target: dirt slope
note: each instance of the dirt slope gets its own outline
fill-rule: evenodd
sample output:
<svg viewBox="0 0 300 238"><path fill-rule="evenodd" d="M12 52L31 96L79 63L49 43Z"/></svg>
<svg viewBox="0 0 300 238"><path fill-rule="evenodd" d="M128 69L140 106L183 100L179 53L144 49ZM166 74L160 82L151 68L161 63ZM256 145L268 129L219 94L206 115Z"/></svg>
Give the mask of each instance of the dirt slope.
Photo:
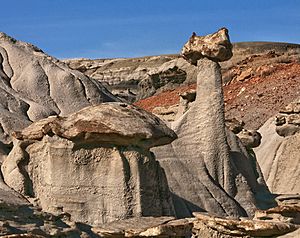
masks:
<svg viewBox="0 0 300 238"><path fill-rule="evenodd" d="M269 52L264 54L250 56L223 70L224 92L226 116L228 118L234 117L245 122L247 128L252 129L257 129L269 118L278 112L278 110L300 96L300 59L299 55L287 55L277 54L273 52ZM152 97L136 102L137 105L151 112L156 107L160 106L167 107L179 103L179 93L187 91L191 89L195 89L196 84L189 84L170 91L166 91Z"/></svg>

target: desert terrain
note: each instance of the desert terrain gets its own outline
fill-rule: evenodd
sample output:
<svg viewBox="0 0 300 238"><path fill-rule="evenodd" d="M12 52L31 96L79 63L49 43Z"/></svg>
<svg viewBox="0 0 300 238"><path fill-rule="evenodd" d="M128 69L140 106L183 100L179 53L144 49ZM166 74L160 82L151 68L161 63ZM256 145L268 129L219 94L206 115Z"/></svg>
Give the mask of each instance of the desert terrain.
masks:
<svg viewBox="0 0 300 238"><path fill-rule="evenodd" d="M178 46L180 54L111 59L72 59L60 60L48 55L32 44L19 41L4 33L0 33L0 163L1 167L0 188L0 236L5 237L207 237L298 237L300 229L300 71L300 45L287 43L267 42L249 42L231 43L226 27L206 36L192 35L184 46Z"/></svg>

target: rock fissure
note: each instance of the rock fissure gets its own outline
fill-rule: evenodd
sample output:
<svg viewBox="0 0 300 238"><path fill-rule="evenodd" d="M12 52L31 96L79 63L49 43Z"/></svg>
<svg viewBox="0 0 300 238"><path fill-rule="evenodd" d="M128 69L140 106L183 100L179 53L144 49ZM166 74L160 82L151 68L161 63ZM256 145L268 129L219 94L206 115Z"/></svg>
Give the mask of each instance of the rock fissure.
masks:
<svg viewBox="0 0 300 238"><path fill-rule="evenodd" d="M135 189L132 186L132 178L131 169L129 164L125 156L123 154L121 149L120 153L120 157L121 157L124 169L123 174L124 172L124 181L125 187L124 189L126 206L127 212L126 217L130 217L134 216L133 206L134 200L134 196L132 191Z"/></svg>

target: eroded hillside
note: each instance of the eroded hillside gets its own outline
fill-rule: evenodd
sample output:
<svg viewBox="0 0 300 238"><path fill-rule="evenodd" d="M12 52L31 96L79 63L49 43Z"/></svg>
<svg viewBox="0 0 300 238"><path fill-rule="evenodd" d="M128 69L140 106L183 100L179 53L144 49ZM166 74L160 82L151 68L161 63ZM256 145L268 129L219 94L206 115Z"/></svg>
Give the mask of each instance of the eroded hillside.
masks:
<svg viewBox="0 0 300 238"><path fill-rule="evenodd" d="M226 117L230 118L234 117L245 122L247 127L253 129L259 128L268 118L277 113L279 109L288 104L300 96L300 85L298 82L300 79L300 45L296 44L265 42L242 42L233 44L233 57L229 60L221 63L224 87L224 92L226 111ZM86 59L78 59L64 60L70 67L78 70L98 80L103 83L117 95L136 102L137 105L151 112L158 107L163 107L168 112L168 108L179 103L179 94L196 88L196 76L194 67L186 64L179 55L164 55L162 56L157 56L127 59L98 59L94 60ZM156 76L157 80L153 80Z"/></svg>

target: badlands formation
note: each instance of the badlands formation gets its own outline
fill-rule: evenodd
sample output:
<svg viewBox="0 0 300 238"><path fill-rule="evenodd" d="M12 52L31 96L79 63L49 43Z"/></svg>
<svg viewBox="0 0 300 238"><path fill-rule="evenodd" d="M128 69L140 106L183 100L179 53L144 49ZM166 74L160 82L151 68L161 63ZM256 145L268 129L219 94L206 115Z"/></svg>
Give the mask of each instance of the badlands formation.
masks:
<svg viewBox="0 0 300 238"><path fill-rule="evenodd" d="M45 54L35 46L15 40L4 33L0 33L0 109L0 160L1 166L0 189L0 235L4 237L196 237L298 237L300 224L299 187L299 101L293 101L257 131L244 129L244 124L236 119L225 119L225 106L223 90L222 70L228 82L237 78L224 71L224 66L231 69L240 56L230 42L227 29L223 28L217 32L206 36L192 35L183 48L180 56L166 56L127 60L70 60L65 63ZM158 117L130 103L188 83L196 83L195 89L182 93L174 115L166 120L166 114L157 113ZM104 84L114 93L108 92ZM278 47L283 52L285 47ZM232 57L231 63L226 62Z"/></svg>

